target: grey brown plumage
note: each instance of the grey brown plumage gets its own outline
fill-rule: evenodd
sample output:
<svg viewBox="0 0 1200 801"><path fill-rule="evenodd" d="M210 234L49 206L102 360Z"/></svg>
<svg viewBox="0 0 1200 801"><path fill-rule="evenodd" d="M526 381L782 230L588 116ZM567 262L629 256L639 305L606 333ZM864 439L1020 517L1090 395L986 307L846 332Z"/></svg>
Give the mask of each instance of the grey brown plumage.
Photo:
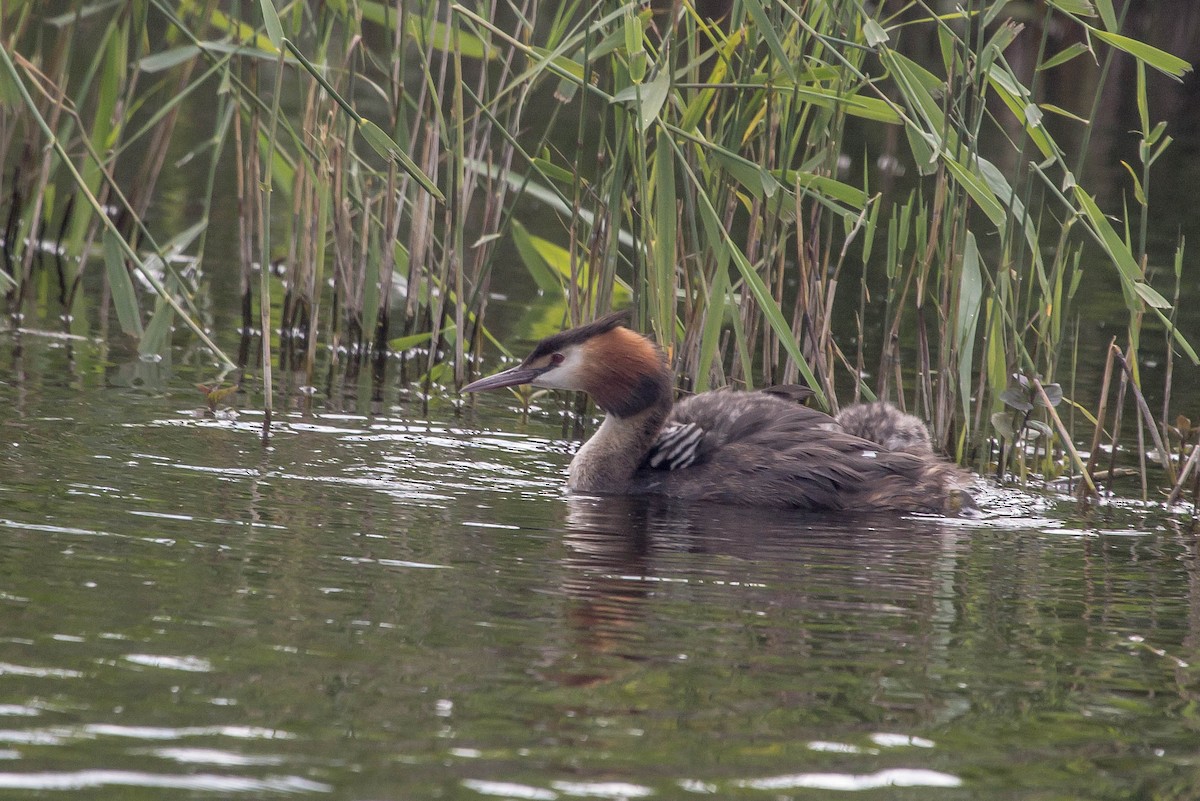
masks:
<svg viewBox="0 0 1200 801"><path fill-rule="evenodd" d="M887 402L873 402L850 406L838 413L834 420L844 432L881 444L888 450L925 454L933 452L928 430L922 421L914 416L903 412Z"/></svg>
<svg viewBox="0 0 1200 801"><path fill-rule="evenodd" d="M627 317L620 313L543 340L521 365L464 387L467 392L523 384L587 391L607 414L597 433L581 447L570 467L568 487L581 492L661 495L679 499L768 507L839 511L956 511L966 498L960 487L962 472L934 455L923 423L887 404L852 405L835 418L797 403L806 393L795 389L767 392L712 391L673 402L671 373L660 351L646 338L621 326Z"/></svg>

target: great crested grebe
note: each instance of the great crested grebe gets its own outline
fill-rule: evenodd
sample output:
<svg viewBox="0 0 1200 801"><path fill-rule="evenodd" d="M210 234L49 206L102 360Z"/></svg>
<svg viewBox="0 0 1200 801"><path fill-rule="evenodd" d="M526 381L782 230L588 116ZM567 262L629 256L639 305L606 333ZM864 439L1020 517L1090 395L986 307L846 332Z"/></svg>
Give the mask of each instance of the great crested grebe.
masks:
<svg viewBox="0 0 1200 801"><path fill-rule="evenodd" d="M962 471L934 455L924 423L886 403L855 404L834 418L796 402L804 391L710 391L673 402L673 376L660 349L648 339L624 326L629 313L622 311L542 340L518 366L468 384L463 393L524 385L586 392L606 414L601 426L576 454L569 468L568 488L585 493L659 495L677 499L808 510L956 512L972 503L961 487Z"/></svg>

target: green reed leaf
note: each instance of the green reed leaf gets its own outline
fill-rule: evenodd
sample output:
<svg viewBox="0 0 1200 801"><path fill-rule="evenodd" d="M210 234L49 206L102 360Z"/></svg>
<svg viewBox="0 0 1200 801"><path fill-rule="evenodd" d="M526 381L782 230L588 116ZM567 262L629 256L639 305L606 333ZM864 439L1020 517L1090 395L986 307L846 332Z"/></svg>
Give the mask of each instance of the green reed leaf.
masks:
<svg viewBox="0 0 1200 801"><path fill-rule="evenodd" d="M562 273L553 268L543 254L544 248L539 248L535 239L520 222L513 220L511 225L512 239L522 263L541 291L552 296L561 295L563 287Z"/></svg>
<svg viewBox="0 0 1200 801"><path fill-rule="evenodd" d="M750 192L757 197L773 197L780 188L778 180L766 170L759 165L723 148L714 146L710 154L733 178Z"/></svg>
<svg viewBox="0 0 1200 801"><path fill-rule="evenodd" d="M656 329L664 341L674 341L676 290L677 201L676 196L676 177L674 163L674 152L668 140L669 134L659 127L654 154L653 169L651 181L654 206L654 237L652 254L654 271L654 290L653 294ZM672 335L668 340L666 334Z"/></svg>
<svg viewBox="0 0 1200 801"><path fill-rule="evenodd" d="M428 193L440 201L445 201L445 196L436 185L392 138L377 125L368 119L360 118L358 122L358 131L370 145L382 156L394 160Z"/></svg>
<svg viewBox="0 0 1200 801"><path fill-rule="evenodd" d="M258 0L263 18L264 25L269 39L273 46L277 49L281 49L284 38L283 30L278 15L274 6L272 0Z"/></svg>
<svg viewBox="0 0 1200 801"><path fill-rule="evenodd" d="M1096 11L1090 0L1047 0L1048 5L1066 13L1075 15L1093 17L1096 15Z"/></svg>
<svg viewBox="0 0 1200 801"><path fill-rule="evenodd" d="M1192 69L1189 62L1143 42L1118 34L1092 28L1091 33L1112 46L1129 54L1140 61L1169 76L1178 80Z"/></svg>
<svg viewBox="0 0 1200 801"><path fill-rule="evenodd" d="M1041 63L1036 67L1036 71L1046 71L1065 63L1084 53L1090 52L1090 48L1084 43L1076 42L1065 48Z"/></svg>
<svg viewBox="0 0 1200 801"><path fill-rule="evenodd" d="M155 310L143 334L139 348L139 356L148 357L164 353L169 347L171 330L175 315L174 310L163 298L158 297L155 304Z"/></svg>
<svg viewBox="0 0 1200 801"><path fill-rule="evenodd" d="M777 65L787 77L794 81L796 80L795 70L776 29L776 25L768 16L759 0L743 0L743 6L753 21L756 28L755 32L762 38L775 60Z"/></svg>
<svg viewBox="0 0 1200 801"><path fill-rule="evenodd" d="M1115 31L1119 29L1119 22L1113 5L1111 0L1094 0L1095 6L1100 16L1105 29L1109 31ZM1056 2L1064 2L1064 0L1056 0Z"/></svg>
<svg viewBox="0 0 1200 801"><path fill-rule="evenodd" d="M958 350L958 386L964 421L969 419L975 341L984 289L981 266L981 259L974 234L967 232L960 277L958 312L955 318L955 333Z"/></svg>
<svg viewBox="0 0 1200 801"><path fill-rule="evenodd" d="M144 57L137 62L139 69L145 72L151 73L166 70L195 58L200 52L200 48L195 45L190 44Z"/></svg>
<svg viewBox="0 0 1200 801"><path fill-rule="evenodd" d="M405 15L405 33L422 44L431 46L436 50L444 52L450 50L454 41L447 25L427 15L421 15L410 10ZM459 28L452 35L457 38L457 50L463 57L475 60L490 60L496 58L499 51L478 36ZM363 20L394 30L398 18L393 3L384 4L375 0L360 0L357 5L361 10Z"/></svg>
<svg viewBox="0 0 1200 801"><path fill-rule="evenodd" d="M876 47L889 41L889 36L884 28L874 19L868 17L863 22L863 31L867 44L872 47Z"/></svg>
<svg viewBox="0 0 1200 801"><path fill-rule="evenodd" d="M432 332L425 332L394 338L388 341L389 350L399 353L406 351L429 342L432 337Z"/></svg>
<svg viewBox="0 0 1200 801"><path fill-rule="evenodd" d="M967 192L994 225L1000 227L1004 225L1005 217L1005 208L989 185L968 166L953 158L946 158L943 162L955 179Z"/></svg>
<svg viewBox="0 0 1200 801"><path fill-rule="evenodd" d="M103 235L103 249L112 298L121 327L127 334L141 339L143 330L137 296L128 270L125 265L123 249L117 235L109 228Z"/></svg>
<svg viewBox="0 0 1200 801"><path fill-rule="evenodd" d="M1149 306L1155 309L1171 309L1171 303L1155 289L1145 282L1139 281L1133 282L1133 288L1141 299Z"/></svg>

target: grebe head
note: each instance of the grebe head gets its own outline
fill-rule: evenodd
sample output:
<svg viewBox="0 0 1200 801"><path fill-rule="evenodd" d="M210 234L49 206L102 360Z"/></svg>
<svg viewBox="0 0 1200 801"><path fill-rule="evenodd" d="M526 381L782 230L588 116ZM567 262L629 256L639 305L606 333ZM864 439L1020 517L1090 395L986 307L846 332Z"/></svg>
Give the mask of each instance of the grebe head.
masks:
<svg viewBox="0 0 1200 801"><path fill-rule="evenodd" d="M589 394L603 410L619 417L629 417L671 397L671 376L663 358L656 346L645 337L623 326L629 319L629 311L619 311L582 326L542 339L519 365L476 381L463 388L462 392L476 392L528 384L545 388L583 391Z"/></svg>

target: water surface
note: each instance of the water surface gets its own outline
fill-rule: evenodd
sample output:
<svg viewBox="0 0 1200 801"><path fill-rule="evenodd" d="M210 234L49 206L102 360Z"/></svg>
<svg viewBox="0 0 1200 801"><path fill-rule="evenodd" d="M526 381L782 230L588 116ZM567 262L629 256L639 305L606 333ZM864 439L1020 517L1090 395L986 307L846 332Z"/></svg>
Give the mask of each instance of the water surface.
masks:
<svg viewBox="0 0 1200 801"><path fill-rule="evenodd" d="M560 487L571 449L549 404L523 424L508 396L488 396L472 411L444 401L427 412L400 392L373 406L314 398L311 412L286 412L265 449L253 410L217 418L204 411L186 364L155 390L79 342L71 359L62 339L8 333L0 343L0 679L0 797L143 799L306 797L340 799L804 798L1021 799L1193 798L1200 779L1196 706L1200 585L1193 535L1175 519L1115 505L1086 513L1067 503L981 484L986 515L978 520L785 514L567 495Z"/></svg>

